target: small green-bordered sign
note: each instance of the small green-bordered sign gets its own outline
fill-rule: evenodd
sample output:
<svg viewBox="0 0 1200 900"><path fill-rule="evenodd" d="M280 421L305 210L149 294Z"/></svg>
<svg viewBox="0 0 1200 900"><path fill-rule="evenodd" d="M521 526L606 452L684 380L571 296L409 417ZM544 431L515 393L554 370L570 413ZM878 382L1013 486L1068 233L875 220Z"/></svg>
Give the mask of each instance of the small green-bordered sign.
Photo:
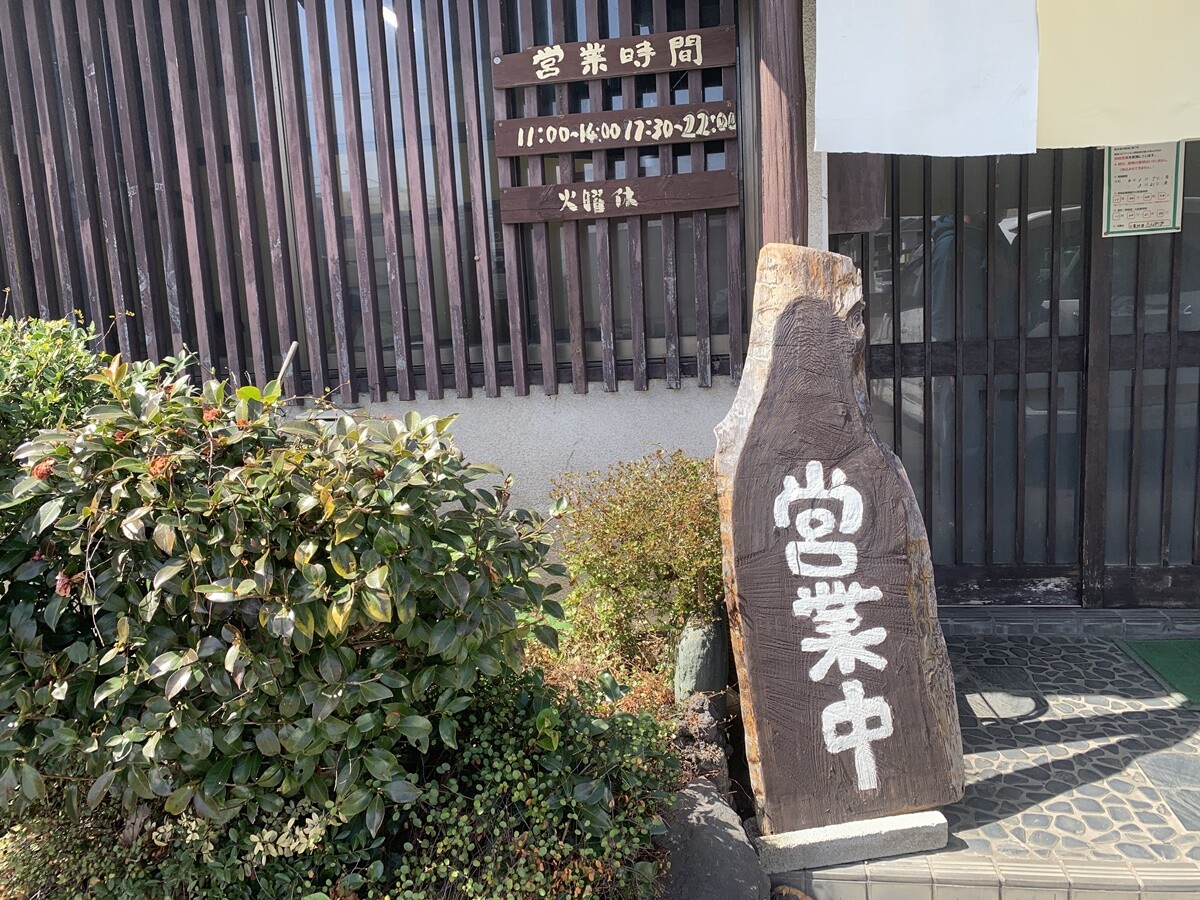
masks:
<svg viewBox="0 0 1200 900"><path fill-rule="evenodd" d="M1104 207L1104 236L1140 235L1180 231L1182 222L1184 167L1184 142L1173 142L1107 147L1105 155Z"/></svg>

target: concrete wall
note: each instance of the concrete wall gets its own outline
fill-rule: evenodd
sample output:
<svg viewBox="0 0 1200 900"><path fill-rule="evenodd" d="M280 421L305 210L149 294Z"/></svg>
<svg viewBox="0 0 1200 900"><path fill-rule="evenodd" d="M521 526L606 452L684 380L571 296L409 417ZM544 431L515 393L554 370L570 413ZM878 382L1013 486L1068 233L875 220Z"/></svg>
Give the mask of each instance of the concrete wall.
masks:
<svg viewBox="0 0 1200 900"><path fill-rule="evenodd" d="M809 238L809 246L821 249L828 249L828 190L826 154L815 151L813 144L815 129L816 27L816 0L803 0L803 49L805 60L805 77L807 92L806 107L808 154Z"/></svg>
<svg viewBox="0 0 1200 900"><path fill-rule="evenodd" d="M366 405L363 410L370 415L403 415L411 410L437 416L460 414L451 432L468 459L493 463L515 476L514 503L545 510L553 476L569 471L584 472L604 468L618 461L635 459L661 448L668 451L679 449L697 457L711 457L715 450L714 426L729 412L736 390L727 376L714 376L713 388L700 389L694 379L685 379L681 390L668 390L662 382L652 382L649 391L639 392L624 384L619 392L607 393L595 384L585 396L572 393L569 385L557 396L547 397L534 385L528 397L515 397L509 389L501 398L476 397L465 400L449 398L434 402L421 398L411 403L395 401Z"/></svg>

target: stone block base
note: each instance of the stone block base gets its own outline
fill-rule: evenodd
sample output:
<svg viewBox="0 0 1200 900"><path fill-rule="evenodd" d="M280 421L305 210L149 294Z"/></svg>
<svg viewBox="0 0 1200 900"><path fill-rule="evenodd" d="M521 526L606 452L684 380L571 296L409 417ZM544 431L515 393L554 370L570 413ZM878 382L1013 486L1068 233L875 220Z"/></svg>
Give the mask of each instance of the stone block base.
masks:
<svg viewBox="0 0 1200 900"><path fill-rule="evenodd" d="M948 842L948 827L946 818L938 811L926 811L755 837L754 842L759 853L761 864L768 875L942 849Z"/></svg>

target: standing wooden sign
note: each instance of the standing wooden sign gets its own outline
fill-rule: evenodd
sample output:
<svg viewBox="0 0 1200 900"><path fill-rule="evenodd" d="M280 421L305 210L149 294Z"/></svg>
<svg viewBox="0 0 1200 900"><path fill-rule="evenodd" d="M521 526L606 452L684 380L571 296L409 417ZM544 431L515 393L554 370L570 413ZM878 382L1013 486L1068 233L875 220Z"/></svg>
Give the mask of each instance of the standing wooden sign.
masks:
<svg viewBox="0 0 1200 900"><path fill-rule="evenodd" d="M864 368L865 337L860 278L849 258L816 250L772 243L760 255L748 363L732 410L718 428L717 465L726 584L753 788L764 835L935 808L959 800L963 792L963 762L953 679L937 619L931 560L923 519L901 462L879 441L872 422Z"/></svg>

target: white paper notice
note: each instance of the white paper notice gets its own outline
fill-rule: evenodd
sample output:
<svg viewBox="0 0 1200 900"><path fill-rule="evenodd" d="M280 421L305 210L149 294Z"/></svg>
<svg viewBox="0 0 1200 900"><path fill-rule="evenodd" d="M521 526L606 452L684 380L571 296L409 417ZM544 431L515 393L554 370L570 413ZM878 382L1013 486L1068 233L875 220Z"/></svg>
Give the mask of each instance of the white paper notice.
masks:
<svg viewBox="0 0 1200 900"><path fill-rule="evenodd" d="M1036 149L1038 56L1037 0L817 0L814 147L823 152L864 152L957 156L1033 153Z"/></svg>
<svg viewBox="0 0 1200 900"><path fill-rule="evenodd" d="M1105 154L1104 237L1180 231L1183 202L1183 180L1184 146L1182 142L1162 143L1108 147Z"/></svg>

